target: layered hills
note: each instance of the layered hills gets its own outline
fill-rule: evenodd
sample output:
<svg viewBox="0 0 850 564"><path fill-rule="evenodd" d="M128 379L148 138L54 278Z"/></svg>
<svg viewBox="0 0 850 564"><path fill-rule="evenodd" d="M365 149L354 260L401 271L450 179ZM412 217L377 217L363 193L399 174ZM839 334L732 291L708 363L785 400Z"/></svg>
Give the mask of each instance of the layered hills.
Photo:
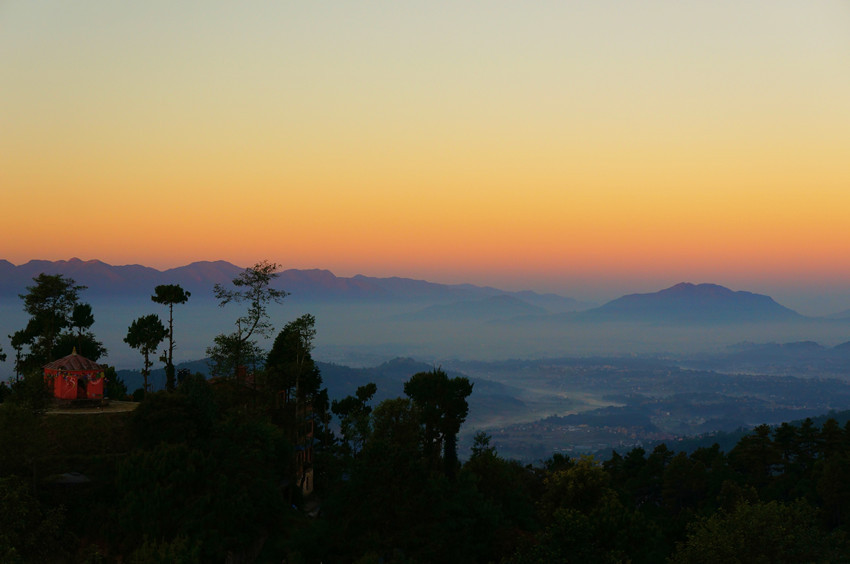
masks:
<svg viewBox="0 0 850 564"><path fill-rule="evenodd" d="M567 312L582 311L570 319L586 321L645 321L687 322L792 321L804 318L799 313L779 304L768 296L745 291L734 291L719 285L682 283L657 292L625 295L596 308L568 297L529 291L509 292L491 287L462 284L451 285L398 277L379 278L360 275L342 278L325 269L290 269L280 272L273 285L290 293L292 299L299 302L370 301L403 301L422 305L419 309L403 314L399 319L428 320L469 318L478 320L503 319L525 316L537 317ZM65 261L48 261L34 260L18 266L0 259L0 296L22 294L38 273L63 274L88 287L86 297L148 296L158 284L179 284L192 293L194 300L211 297L214 284L226 284L244 269L225 261L202 261L163 271L140 265L113 266L98 260L85 261L75 258Z"/></svg>
<svg viewBox="0 0 850 564"><path fill-rule="evenodd" d="M202 261L163 271L140 265L110 265L98 260L83 260L73 258L66 261L49 261L35 260L16 266L5 260L0 260L0 295L16 295L24 292L38 273L62 274L87 287L87 297L149 296L155 286L162 284L178 284L193 294L193 300L211 296L214 284L227 284L244 269L225 261ZM581 309L584 305L572 298L528 291L508 292L495 288L464 284L451 285L398 277L381 278L358 275L351 277L340 277L325 269L289 269L280 271L272 286L287 291L295 301L395 301L400 300L426 304L443 302L479 300L507 295L533 306L562 311Z"/></svg>
<svg viewBox="0 0 850 564"><path fill-rule="evenodd" d="M850 338L850 320L806 318L765 295L733 290L718 285L682 283L653 293L625 295L596 308L565 296L527 291L505 291L498 288L468 284L444 284L398 277L338 276L324 269L290 269L281 271L273 286L291 293L284 302L269 309L276 329L305 312L317 318L317 359L355 366L375 366L392 358L412 356L427 361L559 357L570 355L673 353L716 350L745 341L757 343L813 341L834 345ZM182 362L202 358L216 335L230 331L239 313L239 303L219 308L211 290L216 283L227 284L244 269L224 261L199 262L163 271L140 265L115 266L96 260L73 259L65 261L33 261L17 266L0 259L0 345L8 352L11 347L5 337L27 324L20 296L39 273L63 274L88 287L80 299L93 305L96 323L93 329L109 350L108 362L120 368L138 364L137 354L122 341L132 320L149 313L166 314L164 309L149 299L158 284L178 284L192 293L191 300L174 311L178 345L176 355ZM0 379L11 370L8 362L0 366Z"/></svg>

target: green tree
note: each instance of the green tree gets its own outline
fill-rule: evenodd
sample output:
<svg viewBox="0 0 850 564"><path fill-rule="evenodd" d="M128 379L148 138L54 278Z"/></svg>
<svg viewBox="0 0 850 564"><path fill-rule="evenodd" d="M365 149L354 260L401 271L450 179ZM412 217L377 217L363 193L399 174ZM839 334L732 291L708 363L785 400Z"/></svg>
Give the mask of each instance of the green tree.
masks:
<svg viewBox="0 0 850 564"><path fill-rule="evenodd" d="M623 505L611 484L610 475L590 457L583 457L564 469L552 472L544 479L544 490L539 503L541 521L546 527L536 535L535 543L526 549L519 550L510 563L572 562L603 562L660 561L647 555L652 540L658 534L653 525L640 515Z"/></svg>
<svg viewBox="0 0 850 564"><path fill-rule="evenodd" d="M485 432L479 431L474 438L471 455L462 468L461 481L466 476L472 480L476 488L495 512L497 521L494 531L494 542L490 543L490 553L483 561L499 563L515 552L521 543L537 526L534 503L533 489L541 483L534 469L524 466L517 461L504 459L497 454L495 447L490 444L491 439Z"/></svg>
<svg viewBox="0 0 850 564"><path fill-rule="evenodd" d="M120 461L115 485L118 501L116 511L120 535L128 544L143 545L145 537L170 543L183 535L198 545L201 562L221 561L223 555L233 551L235 561L252 561L246 555L271 532L277 529L285 507L280 486L292 453L278 428L259 418L244 418L233 414L225 419L212 421L213 428L206 430L193 416L201 405L179 392L174 394L161 393L151 394L151 405L138 416L146 421L157 423L166 440L159 442L151 436L147 443L150 447L137 449ZM181 431L171 428L169 416L183 411L181 428L195 432L192 436L180 438Z"/></svg>
<svg viewBox="0 0 850 564"><path fill-rule="evenodd" d="M16 366L16 371L21 374L34 370L57 358L54 350L58 337L64 329L70 327L75 307L79 305L79 293L87 287L75 284L75 281L60 274L49 275L43 273L32 279L36 285L27 287L27 293L18 295L24 302L24 309L30 318L25 328L17 332L13 337L13 344L22 353L24 345L30 349L26 354L21 354Z"/></svg>
<svg viewBox="0 0 850 564"><path fill-rule="evenodd" d="M372 432L360 456L355 460L348 480L341 482L339 495L328 500L328 515L331 522L332 545L342 553L313 556L312 561L353 561L367 552L392 553L393 549L411 550L415 544L421 543L422 526L435 502L425 491L430 479L427 470L421 463L421 429L419 413L409 398L397 398L379 402L372 414Z"/></svg>
<svg viewBox="0 0 850 564"><path fill-rule="evenodd" d="M278 399L273 410L275 421L289 431L289 439L306 452L312 453L318 437L328 434L326 416L328 408L327 390L321 388L322 382L321 374L311 355L316 332L314 315L306 314L286 324L276 338L266 361L266 371L268 386ZM304 468L312 468L312 457L307 455ZM301 476L302 481L306 479L307 473L302 471ZM330 436L325 436L326 441L318 440L327 443Z"/></svg>
<svg viewBox="0 0 850 564"><path fill-rule="evenodd" d="M175 371L173 361L174 340L173 323L173 305L186 303L191 295L191 293L184 290L181 286L172 284L168 285L159 285L154 288L154 295L150 298L156 303L167 305L169 309L168 330L168 338L169 342L166 361L166 390L170 392L174 391L175 387Z"/></svg>
<svg viewBox="0 0 850 564"><path fill-rule="evenodd" d="M210 438L218 413L209 385L204 381L199 385L195 383L196 393L189 394L185 388L179 388L180 392L171 394L163 392L151 393L134 412L128 428L132 444L141 448L152 448L161 443L196 445Z"/></svg>
<svg viewBox="0 0 850 564"><path fill-rule="evenodd" d="M86 331L79 335L68 332L61 333L57 339L54 350L56 358L61 358L71 354L75 349L77 353L95 362L107 355L108 351L102 343L96 339L92 332Z"/></svg>
<svg viewBox="0 0 850 564"><path fill-rule="evenodd" d="M232 302L249 304L246 313L235 321L236 329L233 333L216 337L215 344L207 349L207 354L212 358L228 358L227 366L232 367L231 375L236 376L241 366L245 366L246 353L255 345L254 337L268 337L273 330L268 313L268 306L272 303L281 303L288 292L271 288L270 285L277 276L278 264L265 261L261 261L250 267L231 281L235 288L229 289L217 283L214 287L214 294L221 308Z"/></svg>
<svg viewBox="0 0 850 564"><path fill-rule="evenodd" d="M10 400L11 402L29 409L34 413L44 413L52 401L52 392L43 375L38 372L30 372L12 383Z"/></svg>
<svg viewBox="0 0 850 564"><path fill-rule="evenodd" d="M263 356L263 351L255 341L244 342L235 334L220 334L215 337L213 346L207 348L208 362L211 376L225 378L232 377L238 372L239 367L254 366L260 362Z"/></svg>
<svg viewBox="0 0 850 564"><path fill-rule="evenodd" d="M23 364L23 348L26 344L26 334L24 330L20 330L8 336L11 345L15 352L14 366L16 379L19 379L21 375L21 371Z"/></svg>
<svg viewBox="0 0 850 564"><path fill-rule="evenodd" d="M421 417L415 404L408 398L399 398L383 400L374 408L372 415L372 430L366 445L373 452L379 453L388 448L392 450L404 451L406 457L421 458L422 428L420 423Z"/></svg>
<svg viewBox="0 0 850 564"><path fill-rule="evenodd" d="M57 557L63 552L66 539L63 534L64 514L62 508L45 508L31 492L24 481L17 477L0 478L0 549L0 561L8 563L45 562L63 560Z"/></svg>
<svg viewBox="0 0 850 564"><path fill-rule="evenodd" d="M823 458L829 459L834 456L842 454L845 450L842 430L837 421L833 418L829 418L823 425L821 429L821 434Z"/></svg>
<svg viewBox="0 0 850 564"><path fill-rule="evenodd" d="M54 352L55 358L61 358L70 354L75 350L81 355L93 361L97 361L108 353L102 342L98 341L90 329L95 322L91 305L87 303L77 303L74 307L68 322L68 330L60 333L56 341Z"/></svg>
<svg viewBox="0 0 850 564"><path fill-rule="evenodd" d="M751 434L743 437L729 453L730 466L741 474L749 484L760 490L764 489L775 480L774 471L782 462L782 457L776 448L770 436L771 430L769 425L764 424L756 427ZM797 442L792 437L791 442Z"/></svg>
<svg viewBox="0 0 850 564"><path fill-rule="evenodd" d="M363 447L370 431L370 416L372 409L368 404L378 389L375 383L371 383L358 387L354 396L349 395L341 400L332 402L331 410L340 420L340 431L343 442L343 452L347 455L356 455Z"/></svg>
<svg viewBox="0 0 850 564"><path fill-rule="evenodd" d="M318 392L322 382L318 369L311 355L314 346L313 341L316 335L314 315L306 314L286 324L276 338L266 360L266 365L270 382L276 390L284 391L298 402L310 398Z"/></svg>
<svg viewBox="0 0 850 564"><path fill-rule="evenodd" d="M708 518L693 523L689 528L687 540L679 545L670 562L674 563L713 563L718 562L741 563L783 563L844 561L846 556L846 544L838 534L828 535L819 526L817 512L802 499L788 505L775 501L764 503L740 503L731 512L719 511Z"/></svg>
<svg viewBox="0 0 850 564"><path fill-rule="evenodd" d="M36 413L10 398L11 399L0 405L0 458L0 477L15 474L23 476L33 475L34 464L36 459L43 454L48 444L45 430Z"/></svg>
<svg viewBox="0 0 850 564"><path fill-rule="evenodd" d="M473 384L465 377L449 378L442 369L437 368L430 371L415 374L404 385L404 392L418 406L422 419L424 438L423 451L426 459L433 469L438 467L441 447L443 451L444 473L449 477L453 477L456 472L457 460L457 434L468 413L468 404L466 399L472 392Z"/></svg>
<svg viewBox="0 0 850 564"><path fill-rule="evenodd" d="M665 504L670 512L675 515L686 509L695 509L699 502L707 496L708 480L708 474L705 466L701 461L690 458L683 452L679 452L672 459L663 474L662 483L662 496Z"/></svg>
<svg viewBox="0 0 850 564"><path fill-rule="evenodd" d="M138 349L144 357L144 367L142 371L145 394L149 391L148 377L150 373L150 369L152 362L149 357L152 352L154 352L167 335L167 331L157 315L151 314L134 320L128 329L128 333L124 340L131 348Z"/></svg>
<svg viewBox="0 0 850 564"><path fill-rule="evenodd" d="M106 381L105 395L109 398L119 400L125 400L128 394L128 390L124 381L118 375L114 366L108 366L104 372Z"/></svg>
<svg viewBox="0 0 850 564"><path fill-rule="evenodd" d="M69 322L70 327L76 330L76 334L78 338L81 338L84 331L88 330L94 323L94 318L91 305L87 303L79 303L74 306ZM81 342L79 346L81 347Z"/></svg>

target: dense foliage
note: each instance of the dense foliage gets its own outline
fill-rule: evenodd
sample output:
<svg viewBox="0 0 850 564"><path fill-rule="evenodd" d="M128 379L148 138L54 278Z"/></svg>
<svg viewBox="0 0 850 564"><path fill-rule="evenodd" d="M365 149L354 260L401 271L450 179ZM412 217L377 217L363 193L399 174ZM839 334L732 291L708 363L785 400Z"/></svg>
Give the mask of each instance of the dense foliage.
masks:
<svg viewBox="0 0 850 564"><path fill-rule="evenodd" d="M27 287L27 292L19 296L29 317L27 325L10 336L12 346L15 351L15 372L18 377L39 373L43 365L69 354L75 349L82 355L95 361L106 354L106 349L90 330L94 322L91 305L80 302L80 293L87 288L60 274L50 275L41 273L33 279L34 285ZM4 361L5 357L0 349L0 356Z"/></svg>
<svg viewBox="0 0 850 564"><path fill-rule="evenodd" d="M430 381L427 394L408 385L409 396L369 405L375 387L363 386L356 395L333 402L345 426L339 439L321 425L315 436L316 490L304 497L297 475L294 421L279 414L273 389L261 383L246 396L224 382L212 383L197 375L186 376L174 392L152 393L130 414L40 415L16 402L14 390L0 408L0 495L3 505L0 557L5 562L69 561L74 562L218 562L228 559L244 562L578 562L839 561L848 553L847 532L850 521L850 425L842 428L831 418L818 428L811 422L757 427L726 454L717 445L685 454L662 445L647 453L639 447L600 463L589 457L573 459L557 454L535 467L500 458L486 434L479 433L463 464L445 450L452 432L463 423L467 382L435 370L410 376L409 383Z"/></svg>

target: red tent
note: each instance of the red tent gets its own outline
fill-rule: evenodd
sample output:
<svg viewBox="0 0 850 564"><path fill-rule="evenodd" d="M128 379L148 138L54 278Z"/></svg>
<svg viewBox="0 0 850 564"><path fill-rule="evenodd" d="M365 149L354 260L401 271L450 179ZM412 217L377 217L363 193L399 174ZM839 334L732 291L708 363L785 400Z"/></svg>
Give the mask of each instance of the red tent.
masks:
<svg viewBox="0 0 850 564"><path fill-rule="evenodd" d="M77 354L75 348L72 354L52 362L44 366L44 375L46 380L50 385L56 398L68 400L85 399L104 399L104 368L92 361Z"/></svg>

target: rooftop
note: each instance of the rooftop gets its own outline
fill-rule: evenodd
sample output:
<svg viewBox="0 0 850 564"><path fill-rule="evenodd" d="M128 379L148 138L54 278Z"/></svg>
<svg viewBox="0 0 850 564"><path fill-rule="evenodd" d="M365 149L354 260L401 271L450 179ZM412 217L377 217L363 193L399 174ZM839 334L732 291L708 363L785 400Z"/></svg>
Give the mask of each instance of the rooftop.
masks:
<svg viewBox="0 0 850 564"><path fill-rule="evenodd" d="M46 370L79 371L102 371L103 369L100 365L78 354L74 348L72 354L49 363L43 367Z"/></svg>

